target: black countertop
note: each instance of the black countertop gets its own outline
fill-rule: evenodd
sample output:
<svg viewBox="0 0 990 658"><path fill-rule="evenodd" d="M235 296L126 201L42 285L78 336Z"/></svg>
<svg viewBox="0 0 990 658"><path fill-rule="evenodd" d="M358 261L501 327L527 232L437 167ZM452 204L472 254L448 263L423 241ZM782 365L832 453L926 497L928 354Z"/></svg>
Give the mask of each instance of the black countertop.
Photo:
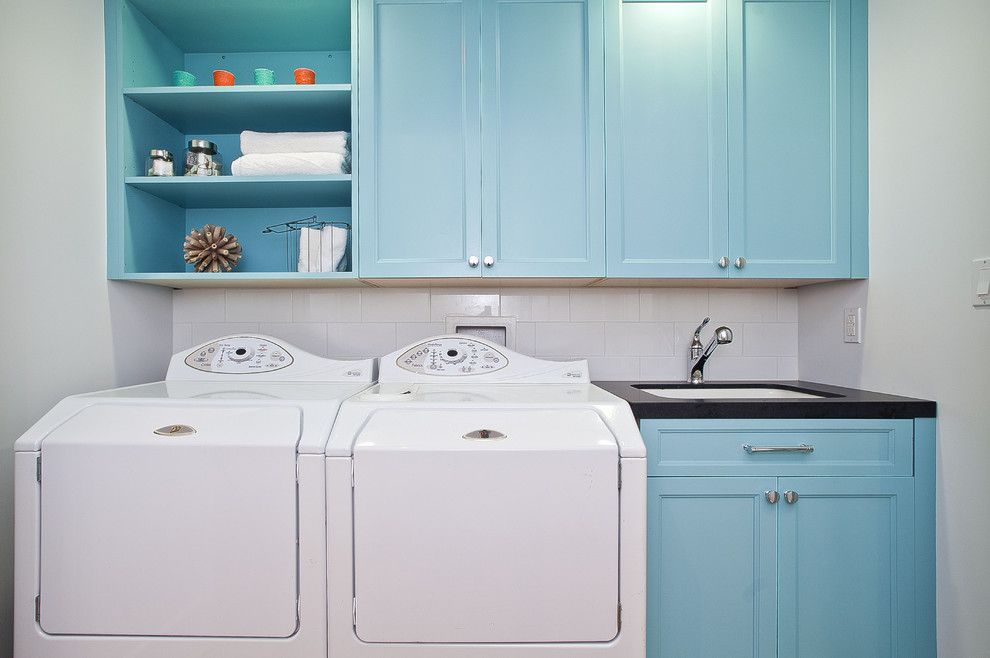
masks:
<svg viewBox="0 0 990 658"><path fill-rule="evenodd" d="M681 382L631 381L595 381L594 384L626 400L630 405L636 420L662 418L801 418L816 419L839 418L911 418L936 416L936 402L803 381L723 382L704 384L697 387ZM789 399L725 399L689 400L658 397L642 390L661 386L705 389L751 387L766 387L822 394L828 397Z"/></svg>

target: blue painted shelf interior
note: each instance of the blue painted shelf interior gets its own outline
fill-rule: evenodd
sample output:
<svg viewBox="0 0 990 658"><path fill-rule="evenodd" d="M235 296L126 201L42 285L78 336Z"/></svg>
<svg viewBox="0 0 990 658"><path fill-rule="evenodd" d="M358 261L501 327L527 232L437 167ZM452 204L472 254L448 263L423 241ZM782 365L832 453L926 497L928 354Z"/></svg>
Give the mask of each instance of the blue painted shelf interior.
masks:
<svg viewBox="0 0 990 658"><path fill-rule="evenodd" d="M184 209L213 208L256 208L260 207L277 208L301 206L350 206L351 196L351 175L326 175L322 176L293 176L251 177L239 176L201 177L129 177L125 179L126 186L148 193Z"/></svg>
<svg viewBox="0 0 990 658"><path fill-rule="evenodd" d="M351 129L351 24L349 0L299 0L277 3L266 0L241 0L235 4L195 0L108 0L107 54L111 136L108 153L111 200L108 236L110 277L140 280L223 280L190 272L181 255L182 237L206 223L222 224L238 237L245 254L232 281L299 277L303 279L353 277L354 273L297 274L294 254L286 255L284 238L260 233L266 225L317 215L320 220L350 222L352 190L351 175L189 178L181 176L186 145L191 138L207 139L216 143L227 175L232 161L240 156L239 136L242 131L330 131ZM145 157L156 147L171 151L175 159L176 178L145 177ZM275 70L277 84L265 87L252 84L255 67ZM293 70L302 67L315 70L318 85L294 85ZM213 87L212 70L229 69L237 79L233 87ZM197 79L196 87L173 87L172 72L179 69L191 72Z"/></svg>
<svg viewBox="0 0 990 658"><path fill-rule="evenodd" d="M351 84L321 84L315 85L235 86L231 87L198 86L194 87L145 87L124 89L124 96L183 133L234 133L249 128L258 131L315 130L350 130Z"/></svg>

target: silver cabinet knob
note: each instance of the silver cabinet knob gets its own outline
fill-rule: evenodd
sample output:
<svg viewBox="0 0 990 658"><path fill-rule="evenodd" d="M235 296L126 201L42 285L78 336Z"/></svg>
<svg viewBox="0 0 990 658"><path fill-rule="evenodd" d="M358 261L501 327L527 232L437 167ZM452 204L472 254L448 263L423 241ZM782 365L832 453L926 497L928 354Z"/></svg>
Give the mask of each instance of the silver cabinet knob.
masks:
<svg viewBox="0 0 990 658"><path fill-rule="evenodd" d="M773 489L772 491L765 491L765 496L768 503L772 504L776 504L779 499L779 493Z"/></svg>
<svg viewBox="0 0 990 658"><path fill-rule="evenodd" d="M785 491L784 496L785 501L789 504L793 504L797 502L799 498L798 492L788 490L790 491Z"/></svg>
<svg viewBox="0 0 990 658"><path fill-rule="evenodd" d="M468 258L468 263L471 268L476 268L479 264L479 258L473 255Z"/></svg>
<svg viewBox="0 0 990 658"><path fill-rule="evenodd" d="M483 260L483 264L487 267L492 267L495 263L495 258L491 256L485 256Z"/></svg>
<svg viewBox="0 0 990 658"><path fill-rule="evenodd" d="M737 269L741 269L745 267L747 260L743 257L739 257L735 260L734 264Z"/></svg>
<svg viewBox="0 0 990 658"><path fill-rule="evenodd" d="M718 266L723 269L727 268L729 264L729 258L726 256L722 256L717 262Z"/></svg>

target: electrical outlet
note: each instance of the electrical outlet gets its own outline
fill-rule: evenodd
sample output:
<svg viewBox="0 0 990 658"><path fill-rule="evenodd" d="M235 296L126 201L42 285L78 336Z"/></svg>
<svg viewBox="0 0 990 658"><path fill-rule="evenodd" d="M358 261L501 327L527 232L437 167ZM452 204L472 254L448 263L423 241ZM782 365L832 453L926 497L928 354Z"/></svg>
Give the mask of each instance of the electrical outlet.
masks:
<svg viewBox="0 0 990 658"><path fill-rule="evenodd" d="M974 294L973 307L986 307L990 306L990 258L978 259L973 261L973 288Z"/></svg>
<svg viewBox="0 0 990 658"><path fill-rule="evenodd" d="M847 308L844 310L843 337L845 343L862 343L862 337L861 333L862 323L862 307L856 307L854 308Z"/></svg>

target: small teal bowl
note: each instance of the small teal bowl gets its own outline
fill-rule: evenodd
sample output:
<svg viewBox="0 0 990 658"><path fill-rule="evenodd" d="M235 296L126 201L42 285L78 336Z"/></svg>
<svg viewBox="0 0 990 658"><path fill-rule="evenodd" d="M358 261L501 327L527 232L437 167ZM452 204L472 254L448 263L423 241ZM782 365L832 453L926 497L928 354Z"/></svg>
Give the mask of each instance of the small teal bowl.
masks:
<svg viewBox="0 0 990 658"><path fill-rule="evenodd" d="M173 73L173 84L176 86L196 86L196 78L191 72L180 70L175 70Z"/></svg>
<svg viewBox="0 0 990 658"><path fill-rule="evenodd" d="M264 68L258 68L254 70L254 79L256 85L274 85L276 81L275 71Z"/></svg>

